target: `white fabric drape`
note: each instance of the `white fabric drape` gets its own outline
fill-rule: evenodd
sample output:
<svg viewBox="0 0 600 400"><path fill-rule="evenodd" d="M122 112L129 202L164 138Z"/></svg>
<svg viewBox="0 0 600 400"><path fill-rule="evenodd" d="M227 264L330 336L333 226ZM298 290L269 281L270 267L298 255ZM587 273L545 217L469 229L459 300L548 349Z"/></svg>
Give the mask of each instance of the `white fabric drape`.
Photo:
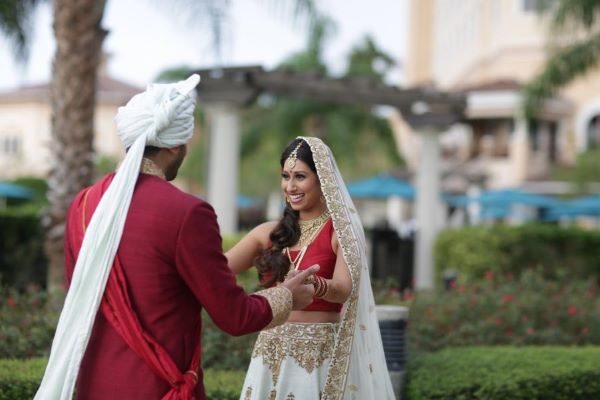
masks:
<svg viewBox="0 0 600 400"><path fill-rule="evenodd" d="M164 148L172 148L186 143L193 135L195 98L193 91L201 78L195 74L186 80L173 84L152 84L144 92L134 96L126 106L120 108L115 120L120 137L128 152L109 187L99 203L87 228L55 334L49 359L42 382L34 399L42 400L71 400L81 363L121 238L134 189L139 173L145 146L149 145Z"/></svg>
<svg viewBox="0 0 600 400"><path fill-rule="evenodd" d="M371 285L366 250L366 242L362 223L346 187L331 151L320 139L312 137L300 137L310 145L322 189L344 257L353 280L353 290L343 309L335 346L322 399L372 399L383 400L395 398L384 355L383 348Z"/></svg>

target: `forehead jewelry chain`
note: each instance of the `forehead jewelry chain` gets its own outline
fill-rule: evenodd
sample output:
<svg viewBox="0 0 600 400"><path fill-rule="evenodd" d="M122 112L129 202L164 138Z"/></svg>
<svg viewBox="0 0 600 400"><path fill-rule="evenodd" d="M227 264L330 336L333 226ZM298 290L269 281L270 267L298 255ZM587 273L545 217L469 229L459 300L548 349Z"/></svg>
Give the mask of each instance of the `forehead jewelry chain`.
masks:
<svg viewBox="0 0 600 400"><path fill-rule="evenodd" d="M294 167L295 167L297 159L297 153L303 142L301 141L295 148L292 152L288 158L286 162L288 167L289 167L291 171Z"/></svg>

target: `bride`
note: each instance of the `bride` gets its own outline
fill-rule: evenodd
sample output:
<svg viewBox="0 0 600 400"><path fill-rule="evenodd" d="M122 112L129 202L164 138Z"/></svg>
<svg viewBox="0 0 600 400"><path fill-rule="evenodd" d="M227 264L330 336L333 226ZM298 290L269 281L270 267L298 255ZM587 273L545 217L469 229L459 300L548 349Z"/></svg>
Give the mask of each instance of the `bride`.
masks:
<svg viewBox="0 0 600 400"><path fill-rule="evenodd" d="M321 268L311 279L315 289L314 302L301 311L293 311L286 323L278 327L261 332L255 345L241 395L241 400L260 399L306 400L313 399L393 399L394 395L384 356L370 281L363 228L329 148L319 138L299 137L290 143L283 152L281 159L281 187L286 199L286 207L280 221L265 223L255 228L226 254L231 269L237 274L256 265L262 285L267 288L317 263Z"/></svg>

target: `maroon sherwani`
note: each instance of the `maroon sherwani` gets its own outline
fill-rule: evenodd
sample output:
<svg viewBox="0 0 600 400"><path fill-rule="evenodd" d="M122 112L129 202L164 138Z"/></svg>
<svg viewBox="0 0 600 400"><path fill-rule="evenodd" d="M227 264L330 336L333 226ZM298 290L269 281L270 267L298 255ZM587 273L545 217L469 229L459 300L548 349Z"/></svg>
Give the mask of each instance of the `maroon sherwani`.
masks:
<svg viewBox="0 0 600 400"><path fill-rule="evenodd" d="M209 204L179 190L169 183L155 176L140 174L133 196L117 255L125 276L131 307L139 319L142 328L164 348L181 371L188 369L201 331L201 309L205 309L220 329L232 335L241 335L261 330L271 322L273 315L267 299L256 295L248 295L238 286L222 252L221 239L215 213ZM76 391L79 399L161 399L170 389L169 384L155 374L141 358L136 355L99 310L93 329L91 338L81 365ZM70 282L86 224L84 209L93 212L101 193L105 191L114 175L110 174L89 189L94 196L78 194L69 210L65 240L65 251L67 278ZM201 368L198 369L199 381L195 389L196 400L205 399Z"/></svg>

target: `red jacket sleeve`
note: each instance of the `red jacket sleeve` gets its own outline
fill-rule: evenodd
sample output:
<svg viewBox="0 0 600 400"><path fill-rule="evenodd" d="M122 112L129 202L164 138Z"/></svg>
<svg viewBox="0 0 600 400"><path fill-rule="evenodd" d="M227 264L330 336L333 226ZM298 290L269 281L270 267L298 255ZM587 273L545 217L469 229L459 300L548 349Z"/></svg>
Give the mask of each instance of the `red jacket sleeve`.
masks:
<svg viewBox="0 0 600 400"><path fill-rule="evenodd" d="M271 308L268 302L264 297L253 295L247 295L243 289L237 285L235 277L227 265L227 260L223 253L220 233L215 213L210 205L206 203L197 204L189 211L182 224L178 237L176 252L176 266L181 276L218 327L227 333L233 335L242 335L261 330L269 324L273 317Z"/></svg>

